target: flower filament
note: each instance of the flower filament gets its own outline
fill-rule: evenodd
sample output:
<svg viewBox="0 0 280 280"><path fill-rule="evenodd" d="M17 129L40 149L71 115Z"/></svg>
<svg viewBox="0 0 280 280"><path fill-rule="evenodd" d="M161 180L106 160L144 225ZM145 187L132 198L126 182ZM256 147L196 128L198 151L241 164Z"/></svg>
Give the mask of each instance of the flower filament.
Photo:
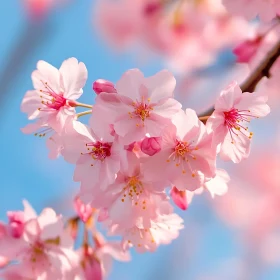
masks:
<svg viewBox="0 0 280 280"><path fill-rule="evenodd" d="M112 143L106 143L108 142L103 143L99 141L91 143L87 143L86 146L87 146L89 151L88 155L89 153L94 160L98 160L102 162L108 157L111 155L111 149ZM88 147L92 147L93 148L90 148ZM84 154L82 153L81 153L82 155Z"/></svg>
<svg viewBox="0 0 280 280"><path fill-rule="evenodd" d="M62 107L66 105L66 98L64 98L63 93L61 93L57 94L48 84L49 83L45 82L41 81L44 86L44 90L41 89L40 92L41 93L40 97L42 100L41 102L44 106L44 108L38 108L39 111L47 110L51 109L55 110L59 110Z"/></svg>
<svg viewBox="0 0 280 280"><path fill-rule="evenodd" d="M134 108L134 111L128 113L130 117L131 118L132 118L136 117L140 119L141 123L142 124L136 124L136 126L140 126L140 125L144 126L144 121L148 118L150 117L150 113L153 109L153 107L149 104L150 100L148 97L147 101L145 101L145 97L142 96L142 100L141 102L137 101L132 103L132 107Z"/></svg>
<svg viewBox="0 0 280 280"><path fill-rule="evenodd" d="M127 198L131 200L132 204L134 204L134 206L138 206L142 207L143 210L145 210L147 205L146 204L146 200L144 199L142 199L142 204L141 201L141 195L143 198L144 194L144 188L142 183L138 178L137 176L132 176L134 177L130 177L127 179L127 183L126 185L123 189L123 195L121 201L124 202Z"/></svg>
<svg viewBox="0 0 280 280"><path fill-rule="evenodd" d="M238 136L238 131L250 139L252 138L253 134L252 132L248 132L248 127L244 127L241 122L250 122L250 118L255 117L253 118L258 118L250 113L250 110L239 110L233 107L230 111L224 112L224 115L225 119L224 124L228 127L229 131L232 141L231 143L234 144L233 136Z"/></svg>
<svg viewBox="0 0 280 280"><path fill-rule="evenodd" d="M184 174L186 174L186 168L190 170L193 178L194 176L195 178L195 172L192 168L189 162L190 159L195 160L196 160L196 157L191 153L195 150L199 150L196 146L195 148L191 146L188 142L184 141L176 140L176 144L172 152L166 161L169 163L171 160L175 163L176 167L177 167L181 166L183 175Z"/></svg>

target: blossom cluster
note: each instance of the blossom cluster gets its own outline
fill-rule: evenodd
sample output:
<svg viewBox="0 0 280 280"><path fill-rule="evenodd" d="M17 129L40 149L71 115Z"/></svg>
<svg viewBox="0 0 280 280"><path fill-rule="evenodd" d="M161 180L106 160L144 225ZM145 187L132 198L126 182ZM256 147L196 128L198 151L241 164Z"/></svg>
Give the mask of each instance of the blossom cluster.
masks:
<svg viewBox="0 0 280 280"><path fill-rule="evenodd" d="M73 180L80 183L80 190L75 203L78 216L68 220L65 227L65 220L51 209L45 209L38 217L26 201L24 212L8 212L9 223L0 226L0 252L1 266L6 266L15 260L18 264L9 266L3 271L5 279L90 279L101 279L108 270L103 260L104 253L122 261L129 260L128 249L133 246L137 252L155 251L159 245L169 243L176 238L183 227L183 219L174 213L170 198L182 209L187 209L193 195L208 190L212 196L225 194L229 177L226 171L216 167L217 158L238 163L249 156L252 134L247 126L251 119L266 116L270 110L266 102L268 97L262 92L242 92L237 83L233 82L221 92L216 101L213 115L201 118L190 108L182 109L182 105L174 98L176 80L170 71L163 70L150 77L145 77L139 69L133 69L126 71L116 84L105 80L97 80L92 84L96 95L94 105L79 103L77 100L81 95L88 76L86 66L75 58L68 58L58 69L44 61L39 61L36 69L32 74L34 90L28 91L23 99L21 108L33 122L22 129L24 133L34 133L38 136L47 138L47 145L50 151L50 158L55 158L61 155L66 161L75 165ZM115 244L106 243L92 222L96 220L102 224L108 235L121 235L121 241ZM77 236L78 221L84 222L85 232L82 247L77 251L73 251L73 243ZM81 123L79 118L87 114L91 115L88 124ZM77 107L87 107L88 111L76 113ZM18 244L11 249L11 243ZM89 243L88 234L93 238Z"/></svg>
<svg viewBox="0 0 280 280"><path fill-rule="evenodd" d="M94 17L98 33L108 42L110 46L122 50L136 44L138 46L137 50L143 50L143 56L153 53L161 56L165 59L169 66L179 73L185 73L194 71L199 68L208 66L214 62L219 52L224 49L230 47L246 38L246 34L250 32L251 28L245 18L229 14L220 0L193 0L189 1L183 0L137 0L133 1L127 0L98 0L95 6ZM238 2L235 0L229 0L228 2Z"/></svg>

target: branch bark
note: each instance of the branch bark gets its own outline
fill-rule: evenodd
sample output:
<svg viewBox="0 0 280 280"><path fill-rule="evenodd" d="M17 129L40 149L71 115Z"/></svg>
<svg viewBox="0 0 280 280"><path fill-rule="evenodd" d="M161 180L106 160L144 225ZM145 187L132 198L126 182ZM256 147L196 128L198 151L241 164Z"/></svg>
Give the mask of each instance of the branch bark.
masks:
<svg viewBox="0 0 280 280"><path fill-rule="evenodd" d="M270 75L270 70L273 65L277 59L280 55L280 40L279 40L260 64L251 74L247 79L241 86L242 93L243 92L252 92L256 89L255 88L259 82L263 77L269 77ZM206 118L212 114L214 110L214 106L199 116L200 120L204 122L206 122Z"/></svg>

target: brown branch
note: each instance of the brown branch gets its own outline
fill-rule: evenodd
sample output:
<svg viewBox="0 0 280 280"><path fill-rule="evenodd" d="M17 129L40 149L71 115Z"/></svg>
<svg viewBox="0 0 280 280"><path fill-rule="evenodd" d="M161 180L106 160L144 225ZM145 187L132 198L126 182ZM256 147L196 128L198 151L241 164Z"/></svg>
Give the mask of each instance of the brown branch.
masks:
<svg viewBox="0 0 280 280"><path fill-rule="evenodd" d="M242 93L243 92L252 92L256 89L255 88L259 82L263 77L269 77L270 75L270 70L272 66L280 55L280 41L278 41L268 54L266 57L260 64L251 74L247 79L241 86ZM208 110L199 116L199 118L202 122L206 122L209 116L213 113L214 109L214 107L213 107Z"/></svg>

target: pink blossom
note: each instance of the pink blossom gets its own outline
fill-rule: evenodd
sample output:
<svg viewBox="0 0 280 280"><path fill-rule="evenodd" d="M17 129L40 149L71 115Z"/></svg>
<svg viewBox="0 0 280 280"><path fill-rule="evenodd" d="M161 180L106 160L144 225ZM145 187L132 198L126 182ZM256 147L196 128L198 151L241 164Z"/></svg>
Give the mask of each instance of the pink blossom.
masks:
<svg viewBox="0 0 280 280"><path fill-rule="evenodd" d="M152 156L157 153L160 152L161 148L161 138L159 137L146 137L142 140L141 145L141 151L146 154L150 156Z"/></svg>
<svg viewBox="0 0 280 280"><path fill-rule="evenodd" d="M63 229L64 228L62 217L56 215L52 209L44 209L42 213L35 219L33 219L26 223L23 238L23 243L18 250L17 259L22 261L25 267L24 274L25 277L36 278L41 276L43 279L69 279L67 277L77 265L77 257L72 250L72 240ZM61 266L57 267L57 261L61 262Z"/></svg>
<svg viewBox="0 0 280 280"><path fill-rule="evenodd" d="M175 186L173 187L172 187L170 195L175 204L181 209L184 210L186 210L188 207L187 193L186 191L182 191L178 190Z"/></svg>
<svg viewBox="0 0 280 280"><path fill-rule="evenodd" d="M116 87L118 94L114 95L103 93L97 95L96 104L101 107L106 108L107 112L106 118L114 125L114 129L117 135L121 137L124 144L129 144L135 141L140 141L148 132L151 137L158 137L166 125L168 125L172 116L180 110L181 104L172 98L176 82L172 74L166 70L164 70L151 77L145 78L142 72L137 69L133 69L126 72L117 83ZM105 116L97 115L98 120Z"/></svg>
<svg viewBox="0 0 280 280"><path fill-rule="evenodd" d="M37 69L32 74L32 79L35 90L28 91L23 99L21 106L22 111L28 114L29 121L30 120L38 119L38 121L28 125L21 130L25 133L32 133L41 129L41 130L34 135L44 136L47 133L53 130L60 133L65 125L67 117L75 115L75 110L69 104L80 97L83 91L82 89L87 79L87 69L83 63L78 63L77 58L69 58L62 63L60 69L57 69L43 60L37 63Z"/></svg>
<svg viewBox="0 0 280 280"><path fill-rule="evenodd" d="M9 219L9 228L11 236L15 237L13 238L18 238L22 236L24 229L25 220L24 217L24 212L19 211L15 212L8 211L7 215Z"/></svg>
<svg viewBox="0 0 280 280"><path fill-rule="evenodd" d="M61 216L57 216L52 209L46 208L37 218L32 208L25 202L26 208L25 214L26 214L24 226L24 230L20 238L13 238L6 233L4 237L0 238L0 252L5 255L11 260L15 260L19 262L22 269L19 274L23 279L40 279L44 280L51 279L68 279L73 270L77 265L77 257L72 251L72 240L64 230L64 224Z"/></svg>
<svg viewBox="0 0 280 280"><path fill-rule="evenodd" d="M74 203L75 209L79 216L81 220L85 223L90 219L94 211L94 210L89 204L85 204L81 201L79 197L77 196L74 201Z"/></svg>
<svg viewBox="0 0 280 280"><path fill-rule="evenodd" d="M114 182L116 174L120 168L120 151L118 143L114 140L114 136L111 135L109 126L102 125L102 122L98 120L100 123L99 128L94 131L89 127L77 121L71 122L67 124L67 133L64 138L64 147L62 154L65 160L76 165L74 176L74 180L81 182L90 189L98 188L105 189L110 184Z"/></svg>
<svg viewBox="0 0 280 280"><path fill-rule="evenodd" d="M114 223L126 228L132 227L136 224L142 223L146 227L150 227L152 219L155 219L159 213L165 213L169 211L167 204L167 197L164 192L164 188L167 186L167 182L159 178L155 181L150 181L146 179L142 171L139 159L132 153L128 152L128 165L123 166L117 175L117 177L114 183L108 187L106 193L93 194L91 189L87 190L82 184L81 191L83 195L88 197L92 195L92 204L99 208L106 208L108 215L107 217Z"/></svg>
<svg viewBox="0 0 280 280"><path fill-rule="evenodd" d="M116 93L116 90L113 83L109 81L102 79L97 79L93 84L93 90L94 90L96 94L100 94L102 92L112 93Z"/></svg>
<svg viewBox="0 0 280 280"><path fill-rule="evenodd" d="M237 62L246 63L248 63L256 53L262 41L262 36L261 38L260 36L253 39L250 39L243 42L234 48L233 52L237 57Z"/></svg>
<svg viewBox="0 0 280 280"><path fill-rule="evenodd" d="M179 234L179 230L183 229L183 219L174 213L170 213L172 214L158 216L156 220L152 221L151 227L147 228L140 226L135 226L129 229L125 229L121 227L116 225L112 225L110 229L110 233L115 234L121 234L123 237L123 245L125 249L134 246L136 251L142 253L149 251L154 252L160 244L169 244L172 240L177 238Z"/></svg>
<svg viewBox="0 0 280 280"><path fill-rule="evenodd" d="M81 249L77 250L81 260L82 271L79 274L81 278L84 276L86 280L93 280L91 279L101 280L105 278L110 272L112 267L112 263L114 259L119 261L126 262L130 260L130 256L129 252L124 250L121 245L120 241L106 241L102 235L97 232L93 232L93 236L94 246L92 247L86 243Z"/></svg>
<svg viewBox="0 0 280 280"><path fill-rule="evenodd" d="M249 156L250 148L250 143L253 133L248 131L247 123L250 122L251 118L257 118L266 116L270 111L270 107L266 104L267 98L264 94L258 92L254 93L243 93L235 81L226 88L226 89L221 92L220 97L216 100L214 113L208 118L207 125L209 131L213 131L213 145L216 146L222 144L218 147L222 160L231 160L236 163Z"/></svg>
<svg viewBox="0 0 280 280"><path fill-rule="evenodd" d="M116 1L106 0L98 0L97 3L95 17L96 23L98 30L102 32L103 37L116 47L118 48L125 47L130 44L141 30L143 25L142 23L143 19L142 11L143 7L145 1L141 0L136 0L132 2L128 0L120 0Z"/></svg>
<svg viewBox="0 0 280 280"><path fill-rule="evenodd" d="M21 244L22 240L22 236L24 232L25 226L26 223L37 216L33 209L27 201L23 200L24 210L22 211L11 211L7 213L9 221L8 225L0 223L0 257L6 259L8 261L13 258L16 254L18 248L16 247ZM10 246L11 242L13 245L12 247Z"/></svg>
<svg viewBox="0 0 280 280"><path fill-rule="evenodd" d="M202 186L204 182L215 176L215 158L216 156L215 149L211 148L212 135L207 133L204 124L198 120L196 113L192 109L187 109L186 112L182 111L180 113L176 114L172 121L173 125L167 127L162 134L162 147L161 152L147 159L144 163L144 173L147 179L165 178L166 179L179 190L194 190Z"/></svg>
<svg viewBox="0 0 280 280"><path fill-rule="evenodd" d="M247 18L248 19L254 19L258 14L262 21L269 21L275 17L276 17L276 15L280 13L280 3L279 1L255 0L223 0L223 3L229 12L235 15L241 15Z"/></svg>
<svg viewBox="0 0 280 280"><path fill-rule="evenodd" d="M272 21L266 24L262 23L254 27L252 31L250 32L248 37L241 43L237 46L234 52L237 56L237 61L243 63L247 63L252 71L256 69L266 56L268 52L270 52L273 47L280 38L280 29L278 24L277 26L277 21Z"/></svg>

